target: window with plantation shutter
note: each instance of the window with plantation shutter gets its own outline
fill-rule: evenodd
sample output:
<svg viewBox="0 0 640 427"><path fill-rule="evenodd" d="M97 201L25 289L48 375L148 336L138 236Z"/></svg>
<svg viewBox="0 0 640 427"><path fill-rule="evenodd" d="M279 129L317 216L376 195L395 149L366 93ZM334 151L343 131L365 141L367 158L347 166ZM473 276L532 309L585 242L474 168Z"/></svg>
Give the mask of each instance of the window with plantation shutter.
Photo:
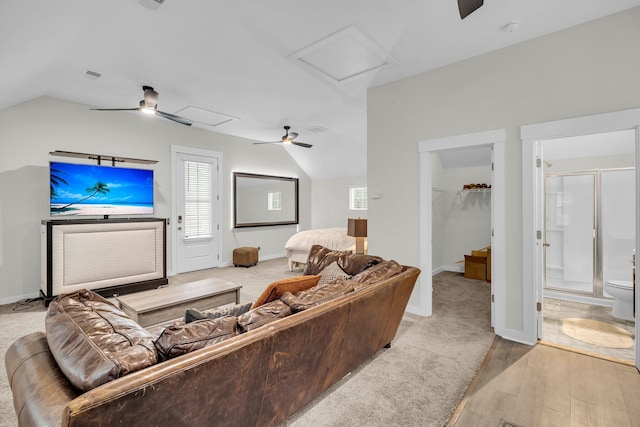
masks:
<svg viewBox="0 0 640 427"><path fill-rule="evenodd" d="M350 187L349 196L349 210L367 210L367 187L360 186L354 187Z"/></svg>
<svg viewBox="0 0 640 427"><path fill-rule="evenodd" d="M212 178L212 164L187 160L184 163L184 172L185 216L184 221L185 239L189 239L211 237L212 233L212 222L211 218L212 200L211 182Z"/></svg>

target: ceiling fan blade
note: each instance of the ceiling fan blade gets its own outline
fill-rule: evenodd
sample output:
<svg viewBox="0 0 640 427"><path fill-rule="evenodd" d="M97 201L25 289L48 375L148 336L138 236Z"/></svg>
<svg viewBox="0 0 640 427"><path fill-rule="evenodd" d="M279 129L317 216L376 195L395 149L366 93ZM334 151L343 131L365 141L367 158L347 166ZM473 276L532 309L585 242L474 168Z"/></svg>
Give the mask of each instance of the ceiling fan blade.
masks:
<svg viewBox="0 0 640 427"><path fill-rule="evenodd" d="M282 143L282 141L269 141L265 142L255 142L252 144L256 145L263 144L267 144Z"/></svg>
<svg viewBox="0 0 640 427"><path fill-rule="evenodd" d="M102 111L139 111L142 109L138 107L139 108L92 108L89 110Z"/></svg>
<svg viewBox="0 0 640 427"><path fill-rule="evenodd" d="M472 13L483 5L483 0L458 0L458 6L461 18L462 19L466 18L470 14Z"/></svg>
<svg viewBox="0 0 640 427"><path fill-rule="evenodd" d="M313 146L310 144L300 142L292 141L290 143L294 145L295 145L307 148L311 148Z"/></svg>
<svg viewBox="0 0 640 427"><path fill-rule="evenodd" d="M178 116L168 113L157 110L155 110L155 114L162 117L176 122L182 124L189 126L190 126L194 123L191 120Z"/></svg>

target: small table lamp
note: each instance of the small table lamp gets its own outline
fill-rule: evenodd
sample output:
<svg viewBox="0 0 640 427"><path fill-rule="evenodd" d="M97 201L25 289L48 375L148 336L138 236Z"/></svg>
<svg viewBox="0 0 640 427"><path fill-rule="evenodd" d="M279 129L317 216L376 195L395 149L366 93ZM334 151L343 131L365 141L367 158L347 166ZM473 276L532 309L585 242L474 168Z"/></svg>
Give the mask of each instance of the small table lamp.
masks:
<svg viewBox="0 0 640 427"><path fill-rule="evenodd" d="M348 230L347 234L350 236L355 237L356 243L356 254L365 254L364 241L367 236L367 219L359 218L355 219L350 217L348 220Z"/></svg>

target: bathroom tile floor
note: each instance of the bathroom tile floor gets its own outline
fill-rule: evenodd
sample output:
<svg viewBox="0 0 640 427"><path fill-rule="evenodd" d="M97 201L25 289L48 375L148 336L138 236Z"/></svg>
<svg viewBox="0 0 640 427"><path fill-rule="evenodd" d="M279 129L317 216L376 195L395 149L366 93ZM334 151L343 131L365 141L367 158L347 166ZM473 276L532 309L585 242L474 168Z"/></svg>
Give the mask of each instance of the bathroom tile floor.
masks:
<svg viewBox="0 0 640 427"><path fill-rule="evenodd" d="M543 310L543 323L542 340L552 343L576 349L633 362L635 358L635 322L617 319L611 316L611 308L549 298L545 298ZM634 347L626 349L616 349L597 346L580 341L566 335L562 331L562 323L564 318L575 318L573 317L591 319L613 324L627 330L631 335L634 340Z"/></svg>

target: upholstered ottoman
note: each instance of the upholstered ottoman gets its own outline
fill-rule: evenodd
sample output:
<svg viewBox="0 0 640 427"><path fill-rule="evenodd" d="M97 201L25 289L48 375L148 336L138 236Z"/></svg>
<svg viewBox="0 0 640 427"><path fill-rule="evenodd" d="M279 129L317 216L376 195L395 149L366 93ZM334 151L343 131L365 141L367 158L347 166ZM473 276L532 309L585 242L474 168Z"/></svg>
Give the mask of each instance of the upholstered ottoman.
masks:
<svg viewBox="0 0 640 427"><path fill-rule="evenodd" d="M240 247L233 250L233 263L236 267L240 266L249 267L258 264L258 249L255 247Z"/></svg>

